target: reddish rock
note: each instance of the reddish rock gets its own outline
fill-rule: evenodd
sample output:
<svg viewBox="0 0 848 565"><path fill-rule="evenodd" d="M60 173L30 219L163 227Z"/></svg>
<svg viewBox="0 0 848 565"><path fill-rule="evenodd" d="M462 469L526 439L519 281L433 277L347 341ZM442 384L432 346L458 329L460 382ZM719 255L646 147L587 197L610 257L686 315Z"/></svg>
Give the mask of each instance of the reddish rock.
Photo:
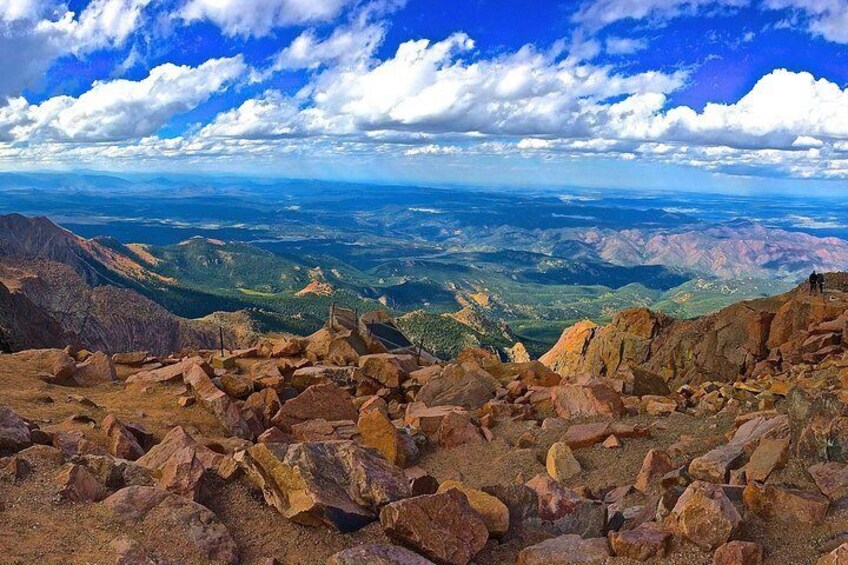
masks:
<svg viewBox="0 0 848 565"><path fill-rule="evenodd" d="M296 441L308 442L313 441L350 440L359 438L360 434L355 422L350 420L338 421L328 421L321 419L309 420L292 426L291 431L292 438Z"/></svg>
<svg viewBox="0 0 848 565"><path fill-rule="evenodd" d="M752 455L745 468L746 477L748 481L752 481L765 482L766 480L773 471L784 466L788 458L790 439L786 438L770 439L766 438L761 440L759 445Z"/></svg>
<svg viewBox="0 0 848 565"><path fill-rule="evenodd" d="M404 470L409 482L412 496L418 496L426 494L434 494L438 491L439 485L438 480L424 470L418 467L411 467Z"/></svg>
<svg viewBox="0 0 848 565"><path fill-rule="evenodd" d="M587 385L564 385L551 388L551 400L555 411L558 417L565 419L584 417L595 417L618 418L624 413L624 406L620 396L610 388L602 384L589 384Z"/></svg>
<svg viewBox="0 0 848 565"><path fill-rule="evenodd" d="M458 406L469 410L473 410L481 407L489 401L495 398L499 384L497 380L484 370L474 363L457 363L445 367L440 376L430 380L421 388L416 397L416 401L423 402L427 407L444 406Z"/></svg>
<svg viewBox="0 0 848 565"><path fill-rule="evenodd" d="M715 552L713 556L713 565L762 565L763 559L763 554L761 546L755 542L737 541L731 541L719 547Z"/></svg>
<svg viewBox="0 0 848 565"><path fill-rule="evenodd" d="M86 468L80 465L74 464L67 464L60 471L56 477L56 481L60 487L58 494L64 499L74 502L88 502L99 501L105 498L108 494L106 488L92 476Z"/></svg>
<svg viewBox="0 0 848 565"><path fill-rule="evenodd" d="M729 479L729 472L743 465L745 458L745 453L743 447L738 445L729 444L710 451L704 455L693 459L688 469L692 477L700 480L722 484L727 483Z"/></svg>
<svg viewBox="0 0 848 565"><path fill-rule="evenodd" d="M405 548L389 544L365 544L343 550L333 555L327 561L325 565L434 565L431 561Z"/></svg>
<svg viewBox="0 0 848 565"><path fill-rule="evenodd" d="M418 449L411 437L401 434L388 417L379 411L364 412L360 417L357 425L364 444L377 450L391 463L402 468L412 465L418 456Z"/></svg>
<svg viewBox="0 0 848 565"><path fill-rule="evenodd" d="M474 425L470 417L467 413L457 412L449 412L443 418L436 434L437 438L438 444L443 447L449 448L467 444L480 444L486 441L477 426Z"/></svg>
<svg viewBox="0 0 848 565"><path fill-rule="evenodd" d="M664 531L658 523L648 522L634 529L610 533L609 540L614 554L618 557L624 557L640 561L646 561L652 558L662 558L666 556L672 536L669 532Z"/></svg>
<svg viewBox="0 0 848 565"><path fill-rule="evenodd" d="M186 383L191 386L195 394L204 407L217 418L219 422L230 435L244 439L252 439L263 430L253 430L243 416L239 408L229 396L215 386L201 366L196 365L187 370L185 377ZM261 426L257 422L257 428Z"/></svg>
<svg viewBox="0 0 848 565"><path fill-rule="evenodd" d="M612 435L602 442L602 446L605 448L610 449L618 448L622 446L621 441L614 435Z"/></svg>
<svg viewBox="0 0 848 565"><path fill-rule="evenodd" d="M302 443L290 445L272 444L259 444L245 451L240 462L249 478L262 489L266 502L292 521L305 525L314 526L325 524L344 532L355 531L376 519L378 509L387 503L407 497L411 494L408 480L400 469L388 463L377 453L349 441Z"/></svg>
<svg viewBox="0 0 848 565"><path fill-rule="evenodd" d="M557 442L552 445L548 451L546 459L546 468L549 475L558 482L562 483L579 474L582 470L580 464L576 459L568 445L563 442Z"/></svg>
<svg viewBox="0 0 848 565"><path fill-rule="evenodd" d="M802 490L750 482L743 492L743 499L745 504L751 511L767 520L773 520L791 524L802 523L812 525L819 524L824 521L830 502L828 498L819 494L809 493Z"/></svg>
<svg viewBox="0 0 848 565"><path fill-rule="evenodd" d="M87 360L78 366L74 374L73 379L79 386L87 387L117 381L117 376L114 365L110 357L102 352L96 352Z"/></svg>
<svg viewBox="0 0 848 565"><path fill-rule="evenodd" d="M839 500L848 496L848 465L842 463L830 462L815 464L807 470L822 493L833 501Z"/></svg>
<svg viewBox="0 0 848 565"><path fill-rule="evenodd" d="M272 423L284 431L289 431L293 425L313 419L323 419L329 421L349 420L355 422L358 418L358 412L354 406L350 395L334 384L320 384L311 386L295 398L286 402L273 418Z"/></svg>
<svg viewBox="0 0 848 565"><path fill-rule="evenodd" d="M15 483L24 478L30 473L31 469L30 465L24 458L17 456L0 458L0 482Z"/></svg>
<svg viewBox="0 0 848 565"><path fill-rule="evenodd" d="M451 489L443 493L416 497L392 503L383 508L380 514L380 521L384 531L395 542L410 548L441 564L466 565L485 546L489 535L485 523L471 507L465 495L456 489Z"/></svg>
<svg viewBox="0 0 848 565"><path fill-rule="evenodd" d="M206 469L215 469L223 459L222 455L214 452L208 448L197 443L183 428L178 426L174 428L165 436L161 442L153 447L142 457L137 460L137 464L158 474L172 456L183 449L189 447L195 449L195 455L203 464Z"/></svg>
<svg viewBox="0 0 848 565"><path fill-rule="evenodd" d="M173 493L195 501L199 499L204 470L204 466L196 456L197 448L187 447L178 451L171 456L162 468L159 483L162 488Z"/></svg>
<svg viewBox="0 0 848 565"><path fill-rule="evenodd" d="M648 492L652 486L662 477L674 468L670 458L666 452L660 450L652 449L647 453L642 465L634 483L634 487L641 492Z"/></svg>
<svg viewBox="0 0 848 565"><path fill-rule="evenodd" d="M16 452L26 448L32 445L31 437L31 433L25 421L15 412L10 408L0 404L0 450Z"/></svg>
<svg viewBox="0 0 848 565"><path fill-rule="evenodd" d="M385 400L377 396L372 396L366 400L359 407L360 414L365 414L373 411L377 411L388 417L388 406Z"/></svg>
<svg viewBox="0 0 848 565"><path fill-rule="evenodd" d="M524 549L517 556L516 565L605 565L611 556L609 545L606 538L595 538L585 539L578 535L569 534L550 539Z"/></svg>
<svg viewBox="0 0 848 565"><path fill-rule="evenodd" d="M257 443L292 443L291 437L281 431L275 427L271 427L261 434L257 439Z"/></svg>
<svg viewBox="0 0 848 565"><path fill-rule="evenodd" d="M133 352L114 353L111 358L113 363L116 364L136 367L144 365L149 356L148 351L137 351Z"/></svg>
<svg viewBox="0 0 848 565"><path fill-rule="evenodd" d="M439 487L437 492L442 493L454 488L466 496L471 507L483 520L490 534L494 536L502 536L508 531L510 523L510 515L509 510L504 503L494 496L483 491L471 488L459 481L445 481Z"/></svg>
<svg viewBox="0 0 848 565"><path fill-rule="evenodd" d="M614 435L618 438L648 437L650 433L646 427L636 427L617 422L600 422L602 423L578 424L569 426L561 440L567 444L573 449L585 447L589 447L602 442L610 436Z"/></svg>
<svg viewBox="0 0 848 565"><path fill-rule="evenodd" d="M688 539L706 551L714 549L727 542L740 526L742 518L725 493L721 486L701 481L694 481L678 499L669 517L670 525L682 536Z"/></svg>
<svg viewBox="0 0 848 565"><path fill-rule="evenodd" d="M115 456L119 458L134 461L143 456L145 452L134 435L116 418L110 414L105 417L101 424L101 428L109 438L109 451Z"/></svg>
<svg viewBox="0 0 848 565"><path fill-rule="evenodd" d="M372 379L389 388L398 388L406 379L409 373L419 368L413 355L405 354L400 355L384 353L365 355L359 358L360 375L366 378Z"/></svg>
<svg viewBox="0 0 848 565"><path fill-rule="evenodd" d="M431 408L420 402L414 402L407 405L404 417L404 424L417 429L428 436L434 436L438 431L446 415L453 413L465 414L465 412L462 408L455 406L440 406Z"/></svg>
<svg viewBox="0 0 848 565"><path fill-rule="evenodd" d="M225 527L210 510L190 500L158 488L134 486L122 489L103 501L103 506L110 510L127 525L137 527L144 525L151 528L166 529L173 535L183 535L187 541L188 547L194 547L199 553L200 560L236 565L239 561L237 546Z"/></svg>
<svg viewBox="0 0 848 565"><path fill-rule="evenodd" d="M135 384L144 385L154 383L164 383L178 380L182 380L186 372L195 365L203 367L209 374L212 371L204 359L200 357L190 357L173 364L149 371L143 371L130 376L126 380L126 384Z"/></svg>
<svg viewBox="0 0 848 565"><path fill-rule="evenodd" d="M536 514L541 520L551 522L554 530L564 534L569 533L575 533L587 537L595 537L603 535L607 522L607 513L605 505L596 501L585 499L575 492L565 487L546 474L539 474L525 484L536 493L537 505Z"/></svg>
<svg viewBox="0 0 848 565"><path fill-rule="evenodd" d="M245 408L251 410L262 425L266 429L272 425L272 419L278 412L282 406L280 399L276 391L272 388L265 388L260 391L252 394L248 397L245 403Z"/></svg>
<svg viewBox="0 0 848 565"><path fill-rule="evenodd" d="M254 384L252 380L246 377L229 373L225 373L221 378L221 385L225 393L230 396L237 399L245 399L254 393Z"/></svg>

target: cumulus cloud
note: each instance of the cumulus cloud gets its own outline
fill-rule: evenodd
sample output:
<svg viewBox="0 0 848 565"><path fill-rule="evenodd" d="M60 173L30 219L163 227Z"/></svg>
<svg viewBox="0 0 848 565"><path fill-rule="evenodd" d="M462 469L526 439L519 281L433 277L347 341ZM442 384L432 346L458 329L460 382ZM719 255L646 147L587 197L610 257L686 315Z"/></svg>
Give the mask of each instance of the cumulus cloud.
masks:
<svg viewBox="0 0 848 565"><path fill-rule="evenodd" d="M306 25L318 22L325 22L333 20L347 7L355 4L355 0L188 0L179 12L179 16L187 22L208 21L219 27L228 36L252 36L259 37L269 35L275 28L295 25Z"/></svg>
<svg viewBox="0 0 848 565"><path fill-rule="evenodd" d="M648 42L644 39L637 39L617 37L608 37L605 42L605 49L608 54L613 55L629 55L645 49L648 47Z"/></svg>
<svg viewBox="0 0 848 565"><path fill-rule="evenodd" d="M152 69L148 77L140 81L116 80L93 83L92 88L77 98L66 96L53 97L37 105L29 105L24 98L11 99L6 107L0 109L0 139L30 143L47 140L100 142L140 138L154 133L176 115L189 111L205 101L213 94L226 88L246 72L247 67L240 56L232 58L210 60L198 67L180 66L165 64Z"/></svg>
<svg viewBox="0 0 848 565"><path fill-rule="evenodd" d="M78 14L69 10L66 3L53 0L7 0L0 2L0 67L3 71L0 75L0 99L17 95L40 79L56 59L67 54L82 56L100 49L120 47L141 24L142 12L151 0L93 0Z"/></svg>

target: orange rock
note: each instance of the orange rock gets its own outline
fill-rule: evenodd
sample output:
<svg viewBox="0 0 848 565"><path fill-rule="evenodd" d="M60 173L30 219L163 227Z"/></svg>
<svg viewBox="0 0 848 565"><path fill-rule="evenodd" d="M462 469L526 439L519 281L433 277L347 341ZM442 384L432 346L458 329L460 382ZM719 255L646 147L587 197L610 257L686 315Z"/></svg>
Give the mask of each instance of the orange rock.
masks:
<svg viewBox="0 0 848 565"><path fill-rule="evenodd" d="M402 468L410 466L417 459L418 451L413 440L399 432L386 415L376 410L360 414L357 425L364 444L374 448L378 451L390 462Z"/></svg>
<svg viewBox="0 0 848 565"><path fill-rule="evenodd" d="M673 469L670 457L666 452L660 450L652 449L647 453L640 470L634 483L634 487L641 492L647 492L651 487L655 483L662 477Z"/></svg>

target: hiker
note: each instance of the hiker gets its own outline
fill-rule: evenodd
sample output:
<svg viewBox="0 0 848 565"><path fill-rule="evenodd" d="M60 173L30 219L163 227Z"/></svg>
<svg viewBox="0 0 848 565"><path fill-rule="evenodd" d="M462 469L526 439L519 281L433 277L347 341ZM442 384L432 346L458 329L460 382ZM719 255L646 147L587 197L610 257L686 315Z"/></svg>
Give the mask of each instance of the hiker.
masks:
<svg viewBox="0 0 848 565"><path fill-rule="evenodd" d="M815 294L818 281L818 273L814 270L809 276L809 292L811 295Z"/></svg>
<svg viewBox="0 0 848 565"><path fill-rule="evenodd" d="M817 283L819 292L822 296L824 293L825 277L824 273L819 273L817 277Z"/></svg>

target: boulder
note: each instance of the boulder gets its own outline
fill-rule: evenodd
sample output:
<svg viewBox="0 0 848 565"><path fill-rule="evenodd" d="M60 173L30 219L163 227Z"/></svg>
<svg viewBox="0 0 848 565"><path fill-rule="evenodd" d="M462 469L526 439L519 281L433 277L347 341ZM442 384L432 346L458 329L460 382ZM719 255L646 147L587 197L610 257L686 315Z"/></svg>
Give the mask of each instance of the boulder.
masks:
<svg viewBox="0 0 848 565"><path fill-rule="evenodd" d="M848 497L848 464L833 462L815 464L809 468L808 472L818 487L820 491L832 501L836 501Z"/></svg>
<svg viewBox="0 0 848 565"><path fill-rule="evenodd" d="M452 565L466 565L485 545L488 539L488 531L485 523L470 505L465 495L457 489L450 489L446 492L430 495L425 495L391 503L383 508L380 514L380 521L383 529L389 538L422 554L437 563Z"/></svg>
<svg viewBox="0 0 848 565"><path fill-rule="evenodd" d="M146 351L137 351L133 352L114 353L111 358L114 364L135 367L142 366L149 357L149 353Z"/></svg>
<svg viewBox="0 0 848 565"><path fill-rule="evenodd" d="M647 395L660 396L668 396L671 392L666 382L660 375L636 366L629 366L629 367L621 369L616 373L614 378L624 381L623 392L630 396L642 397Z"/></svg>
<svg viewBox="0 0 848 565"><path fill-rule="evenodd" d="M203 367L207 374L211 374L212 370L203 358L198 356L184 359L176 363L148 371L143 371L130 376L126 380L126 384L135 384L144 385L156 383L163 383L182 380L186 372L192 367L196 365Z"/></svg>
<svg viewBox="0 0 848 565"><path fill-rule="evenodd" d="M0 451L5 451L16 452L26 448L32 445L31 433L26 423L17 413L7 406L0 404Z"/></svg>
<svg viewBox="0 0 848 565"><path fill-rule="evenodd" d="M23 457L15 456L6 457L0 458L0 482L15 483L24 478L31 472L31 468L28 462Z"/></svg>
<svg viewBox="0 0 848 565"><path fill-rule="evenodd" d="M198 449L191 447L185 447L172 455L161 469L159 484L163 489L194 501L199 500L202 480L204 475L204 467L196 455Z"/></svg>
<svg viewBox="0 0 848 565"><path fill-rule="evenodd" d="M207 469L216 469L223 459L222 455L214 452L208 448L201 445L180 426L174 428L164 437L160 443L154 446L142 457L137 460L137 464L159 474L172 456L186 447L193 448L196 456Z"/></svg>
<svg viewBox="0 0 848 565"><path fill-rule="evenodd" d="M568 426L564 435L560 440L573 449L589 447L601 442L614 435L617 439L626 438L647 437L651 434L646 427L632 426L618 422L599 422L601 423L578 424Z"/></svg>
<svg viewBox="0 0 848 565"><path fill-rule="evenodd" d="M497 537L504 535L508 531L510 523L510 516L508 507L496 497L483 491L471 488L458 481L449 480L442 483L439 487L437 492L442 493L452 489L458 490L465 495L471 507L483 520L490 535Z"/></svg>
<svg viewBox="0 0 848 565"><path fill-rule="evenodd" d="M652 558L664 558L667 554L672 535L655 522L647 522L634 529L610 533L609 540L614 554L618 557L624 557L640 561L646 561Z"/></svg>
<svg viewBox="0 0 848 565"><path fill-rule="evenodd" d="M457 406L446 406L428 407L422 402L411 402L406 408L404 419L404 425L417 429L428 436L432 436L436 435L445 416L451 413L456 413L465 414L464 410Z"/></svg>
<svg viewBox="0 0 848 565"><path fill-rule="evenodd" d="M736 533L742 521L741 516L725 493L721 486L702 481L696 479L681 495L668 517L670 524L679 534L700 547L703 551L712 550L725 543Z"/></svg>
<svg viewBox="0 0 848 565"><path fill-rule="evenodd" d="M409 373L419 368L413 355L407 354L399 354L382 353L365 355L359 358L360 376L373 380L388 388L398 388L407 378Z"/></svg>
<svg viewBox="0 0 848 565"><path fill-rule="evenodd" d="M753 453L749 461L745 467L745 473L748 481L752 481L765 482L766 480L773 471L784 466L788 458L789 450L790 438L782 438L772 439L766 438L761 440L759 445Z"/></svg>
<svg viewBox="0 0 848 565"><path fill-rule="evenodd" d="M251 440L263 431L257 421L253 430L243 416L239 408L228 395L216 387L202 367L194 364L186 373L184 378L187 384L191 386L195 394L204 407L217 418L219 422L230 435L244 439Z"/></svg>
<svg viewBox="0 0 848 565"><path fill-rule="evenodd" d="M76 369L76 361L65 350L59 349L37 349L14 353L13 358L21 361L31 368L46 372L52 377L51 384L62 384L67 382L73 376Z"/></svg>
<svg viewBox="0 0 848 565"><path fill-rule="evenodd" d="M583 498L573 491L565 487L546 474L539 474L525 484L536 493L537 505L536 516L554 531L560 534L578 534L584 537L596 537L604 535L607 521L607 510L605 505L600 502Z"/></svg>
<svg viewBox="0 0 848 565"><path fill-rule="evenodd" d="M469 414L462 412L449 412L442 419L436 435L438 444L442 447L449 448L456 447L467 444L481 444L486 442L479 428L473 423Z"/></svg>
<svg viewBox="0 0 848 565"><path fill-rule="evenodd" d="M446 366L440 376L432 379L422 386L416 397L416 401L423 402L427 407L444 406L457 406L470 410L478 409L495 397L498 386L498 381L484 370L474 363L459 363Z"/></svg>
<svg viewBox="0 0 848 565"><path fill-rule="evenodd" d="M116 457L132 461L136 460L144 455L144 450L139 444L136 437L113 415L109 414L103 420L100 427L109 438L109 452Z"/></svg>
<svg viewBox="0 0 848 565"><path fill-rule="evenodd" d="M362 442L378 451L391 463L402 468L408 467L414 463L418 455L418 449L412 438L400 432L386 415L376 409L369 412L365 412L360 415L357 426L362 437Z"/></svg>
<svg viewBox="0 0 848 565"><path fill-rule="evenodd" d="M251 410L265 429L271 427L274 414L275 416L282 406L278 393L272 388L263 388L263 389L250 395L245 402L244 408Z"/></svg>
<svg viewBox="0 0 848 565"><path fill-rule="evenodd" d="M136 527L145 524L177 534L182 534L198 552L202 561L236 565L239 561L238 550L236 545L226 528L211 511L199 504L185 498L158 488L134 486L122 489L104 500L102 504L128 526Z"/></svg>
<svg viewBox="0 0 848 565"><path fill-rule="evenodd" d="M401 470L386 462L381 456L350 441L331 441L293 444L259 444L247 450L239 461L250 479L262 489L266 502L288 518L300 524L313 526L324 524L343 532L355 531L376 519L379 508L387 503L407 497L411 494L408 481Z"/></svg>
<svg viewBox="0 0 848 565"><path fill-rule="evenodd" d="M225 373L221 378L221 386L224 392L231 397L238 399L245 399L254 393L254 384L252 380L247 377L230 373Z"/></svg>
<svg viewBox="0 0 848 565"><path fill-rule="evenodd" d="M89 357L86 361L78 366L74 374L73 379L79 386L87 387L117 381L117 374L111 358L103 352L96 352Z"/></svg>
<svg viewBox="0 0 848 565"><path fill-rule="evenodd" d="M585 539L578 535L569 534L553 538L523 549L517 556L516 565L605 565L611 556L609 545L606 538L593 538Z"/></svg>
<svg viewBox="0 0 848 565"><path fill-rule="evenodd" d="M724 544L717 549L713 556L713 565L762 565L763 561L763 554L761 546L758 543L735 540Z"/></svg>
<svg viewBox="0 0 848 565"><path fill-rule="evenodd" d="M546 468L549 475L558 482L562 483L579 474L582 470L580 464L574 456L569 446L563 442L557 442L552 445L548 451L546 459Z"/></svg>
<svg viewBox="0 0 848 565"><path fill-rule="evenodd" d="M88 502L99 501L107 497L108 492L104 486L83 466L71 463L69 463L62 468L56 477L56 481L59 485L58 495L62 498L74 502Z"/></svg>
<svg viewBox="0 0 848 565"><path fill-rule="evenodd" d="M721 484L727 483L731 471L744 465L745 455L744 449L738 445L725 445L710 451L703 455L692 460L688 469L691 476L701 480Z"/></svg>
<svg viewBox="0 0 848 565"><path fill-rule="evenodd" d="M620 417L625 410L620 395L605 385L596 382L592 384L582 385L571 384L551 387L551 400L555 411L558 417L565 419L585 417L602 417L614 419Z"/></svg>
<svg viewBox="0 0 848 565"><path fill-rule="evenodd" d="M334 384L317 384L309 387L295 398L286 402L272 419L272 423L284 431L290 431L293 425L313 419L323 419L329 421L347 420L356 421L358 417L358 413L349 394Z"/></svg>
<svg viewBox="0 0 848 565"><path fill-rule="evenodd" d="M346 549L333 555L327 560L326 565L433 565L433 562L405 548L389 544L366 544Z"/></svg>
<svg viewBox="0 0 848 565"><path fill-rule="evenodd" d="M674 468L670 458L666 452L661 450L651 449L646 455L641 468L634 483L634 487L643 493L648 492L655 483Z"/></svg>
<svg viewBox="0 0 848 565"><path fill-rule="evenodd" d="M744 503L751 511L767 520L771 520L791 524L801 523L811 525L823 523L830 504L829 499L823 495L807 492L797 489L751 482L744 488L743 497Z"/></svg>

